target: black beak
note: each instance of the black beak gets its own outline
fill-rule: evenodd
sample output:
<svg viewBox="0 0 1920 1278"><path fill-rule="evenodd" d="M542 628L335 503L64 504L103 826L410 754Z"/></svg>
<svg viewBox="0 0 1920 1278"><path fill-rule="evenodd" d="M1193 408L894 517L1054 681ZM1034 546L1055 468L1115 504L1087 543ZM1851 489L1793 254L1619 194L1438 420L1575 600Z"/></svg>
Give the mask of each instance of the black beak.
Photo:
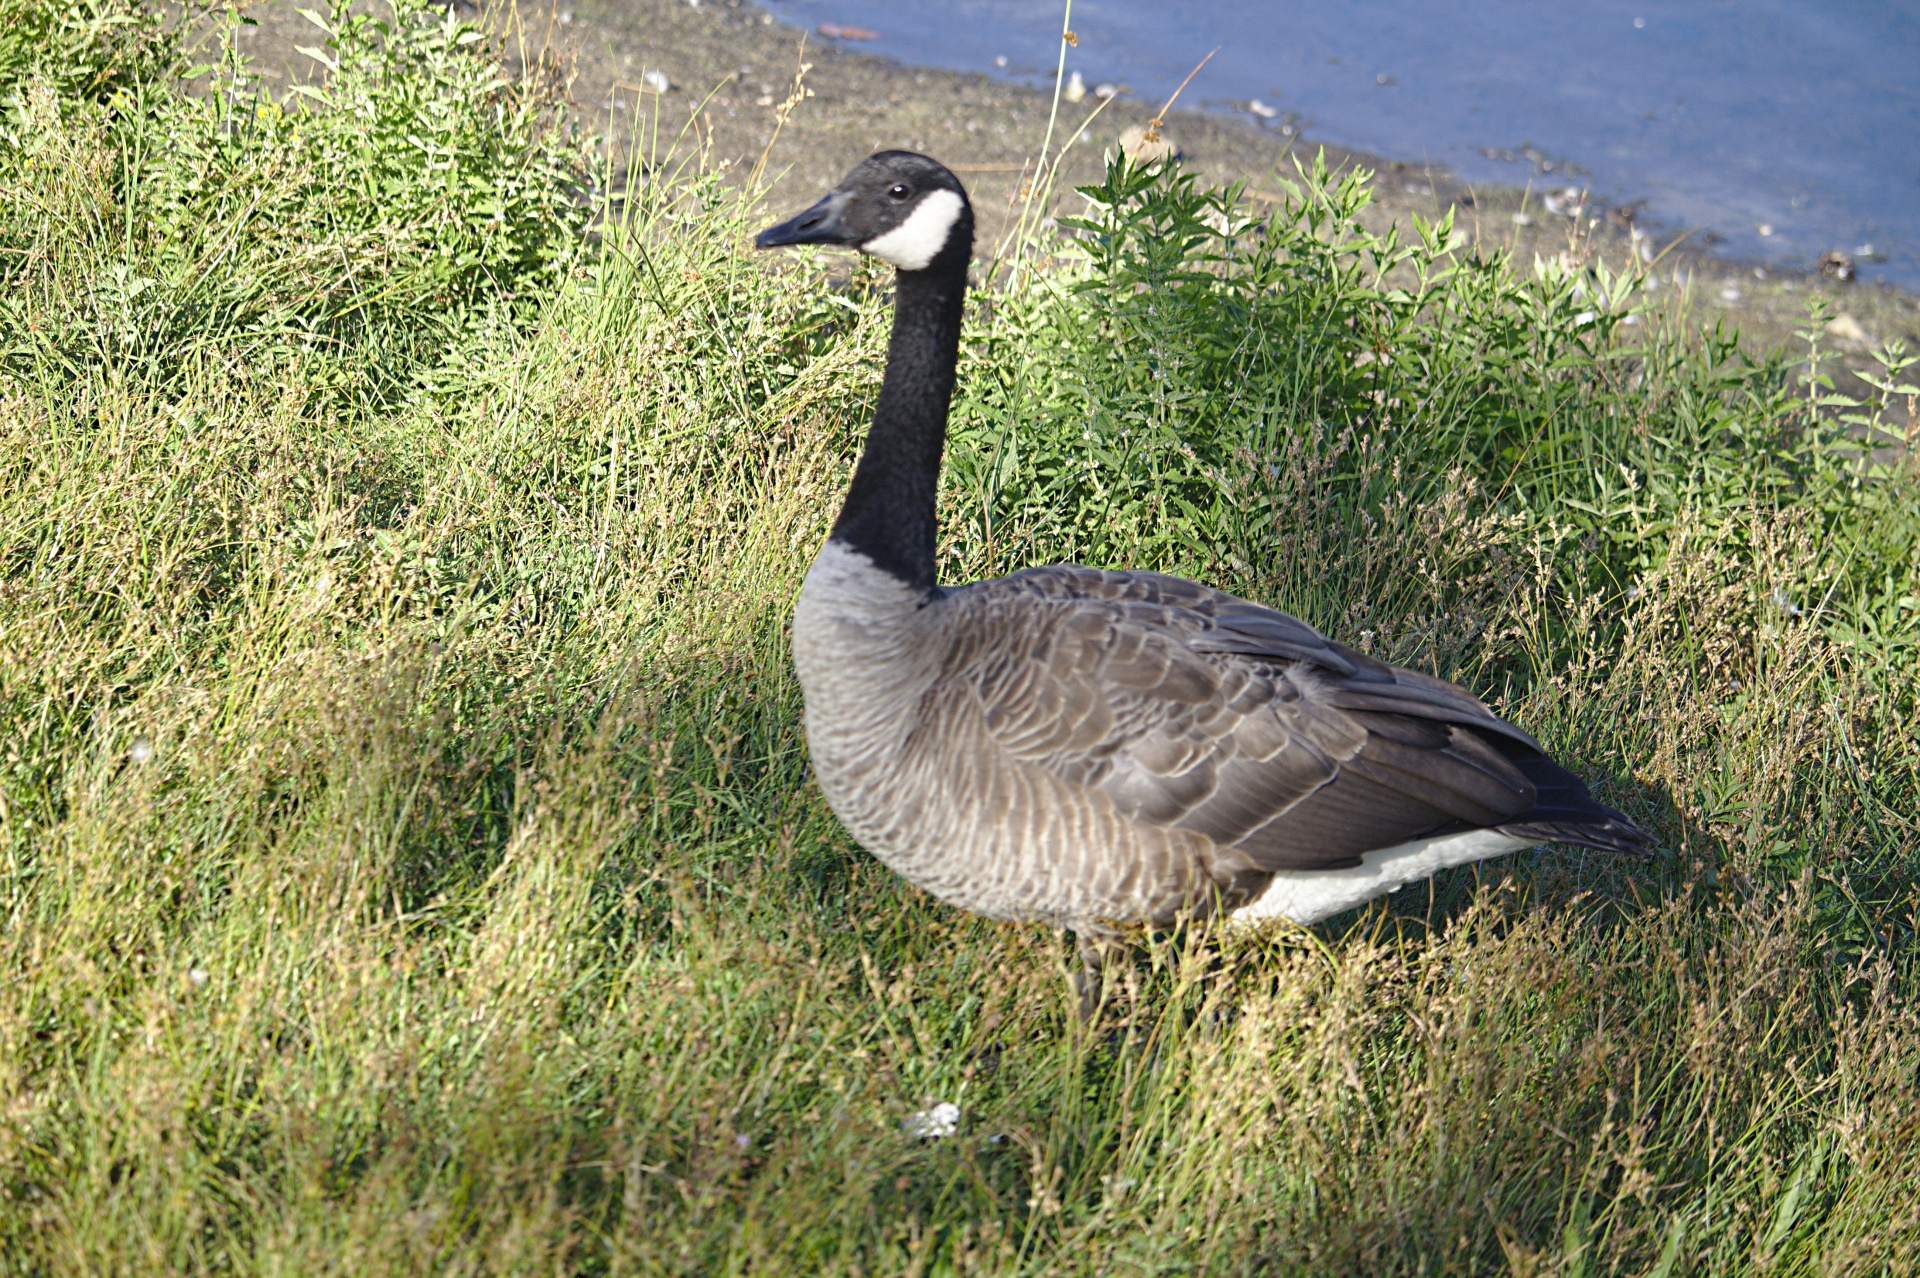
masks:
<svg viewBox="0 0 1920 1278"><path fill-rule="evenodd" d="M763 230L756 238L755 246L762 249L786 245L809 244L828 244L845 245L855 243L858 237L843 224L842 215L850 197L844 192L833 192L797 216Z"/></svg>

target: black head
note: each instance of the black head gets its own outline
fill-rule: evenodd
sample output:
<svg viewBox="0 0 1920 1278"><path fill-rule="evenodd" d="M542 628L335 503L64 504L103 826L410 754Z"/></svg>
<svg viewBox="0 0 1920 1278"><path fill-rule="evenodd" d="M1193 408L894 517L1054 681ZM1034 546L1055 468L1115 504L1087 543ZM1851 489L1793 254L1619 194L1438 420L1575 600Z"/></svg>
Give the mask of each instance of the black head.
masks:
<svg viewBox="0 0 1920 1278"><path fill-rule="evenodd" d="M903 271L919 271L958 260L962 269L971 253L973 220L965 189L948 169L926 156L904 151L883 151L861 162L823 199L799 215L761 232L754 243L761 248L795 244L828 244L850 246L891 263Z"/></svg>

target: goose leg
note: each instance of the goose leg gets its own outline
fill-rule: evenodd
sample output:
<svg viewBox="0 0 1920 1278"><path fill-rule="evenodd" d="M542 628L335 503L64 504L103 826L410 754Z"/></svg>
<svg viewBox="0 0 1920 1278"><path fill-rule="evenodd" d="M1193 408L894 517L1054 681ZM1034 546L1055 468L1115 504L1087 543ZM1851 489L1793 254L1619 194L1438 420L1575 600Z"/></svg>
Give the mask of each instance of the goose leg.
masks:
<svg viewBox="0 0 1920 1278"><path fill-rule="evenodd" d="M1082 963L1081 969L1075 974L1074 982L1079 1001L1078 1005L1079 1019L1084 1024L1090 1024L1094 1019L1102 1000L1104 989L1103 969L1110 938L1076 930L1077 951Z"/></svg>

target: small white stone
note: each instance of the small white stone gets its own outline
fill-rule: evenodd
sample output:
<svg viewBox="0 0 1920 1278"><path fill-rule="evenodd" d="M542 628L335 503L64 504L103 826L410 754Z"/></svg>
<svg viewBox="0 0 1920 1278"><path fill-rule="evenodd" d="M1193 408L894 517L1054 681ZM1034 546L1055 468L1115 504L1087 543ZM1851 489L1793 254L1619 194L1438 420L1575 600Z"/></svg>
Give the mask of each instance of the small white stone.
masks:
<svg viewBox="0 0 1920 1278"><path fill-rule="evenodd" d="M1136 163L1146 165L1166 163L1178 154L1179 149L1174 140L1164 133L1156 130L1152 138L1148 138L1148 131L1143 125L1132 125L1122 132L1118 141L1120 149Z"/></svg>
<svg viewBox="0 0 1920 1278"><path fill-rule="evenodd" d="M902 1125L908 1135L924 1139L937 1139L949 1137L955 1134L961 1114L960 1108L952 1102L941 1102L924 1111L918 1111L908 1117Z"/></svg>
<svg viewBox="0 0 1920 1278"><path fill-rule="evenodd" d="M1838 315L1826 325L1826 331L1829 336L1842 341L1865 343L1872 341L1869 333L1857 319L1848 314L1843 313Z"/></svg>

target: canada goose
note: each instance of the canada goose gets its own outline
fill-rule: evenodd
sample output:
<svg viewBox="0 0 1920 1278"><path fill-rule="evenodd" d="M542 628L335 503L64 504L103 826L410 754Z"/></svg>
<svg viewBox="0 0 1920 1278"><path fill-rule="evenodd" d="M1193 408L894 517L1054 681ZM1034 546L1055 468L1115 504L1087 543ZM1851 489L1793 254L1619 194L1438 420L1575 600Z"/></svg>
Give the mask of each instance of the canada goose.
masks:
<svg viewBox="0 0 1920 1278"><path fill-rule="evenodd" d="M841 511L799 594L792 634L813 768L826 800L854 837L890 868L946 902L993 918L1046 920L1074 930L1091 971L1113 921L1172 922L1178 915L1226 908L1236 920L1282 916L1306 925L1447 868L1555 840L1623 853L1641 848L1647 836L1545 755L1538 742L1456 685L1382 663L1331 641L1295 618L1167 574L1052 565L953 588L936 583L936 490L957 356L974 221L964 188L945 167L919 154L887 150L864 160L820 203L758 235L756 245L848 245L898 268L894 320L878 407Z"/></svg>

